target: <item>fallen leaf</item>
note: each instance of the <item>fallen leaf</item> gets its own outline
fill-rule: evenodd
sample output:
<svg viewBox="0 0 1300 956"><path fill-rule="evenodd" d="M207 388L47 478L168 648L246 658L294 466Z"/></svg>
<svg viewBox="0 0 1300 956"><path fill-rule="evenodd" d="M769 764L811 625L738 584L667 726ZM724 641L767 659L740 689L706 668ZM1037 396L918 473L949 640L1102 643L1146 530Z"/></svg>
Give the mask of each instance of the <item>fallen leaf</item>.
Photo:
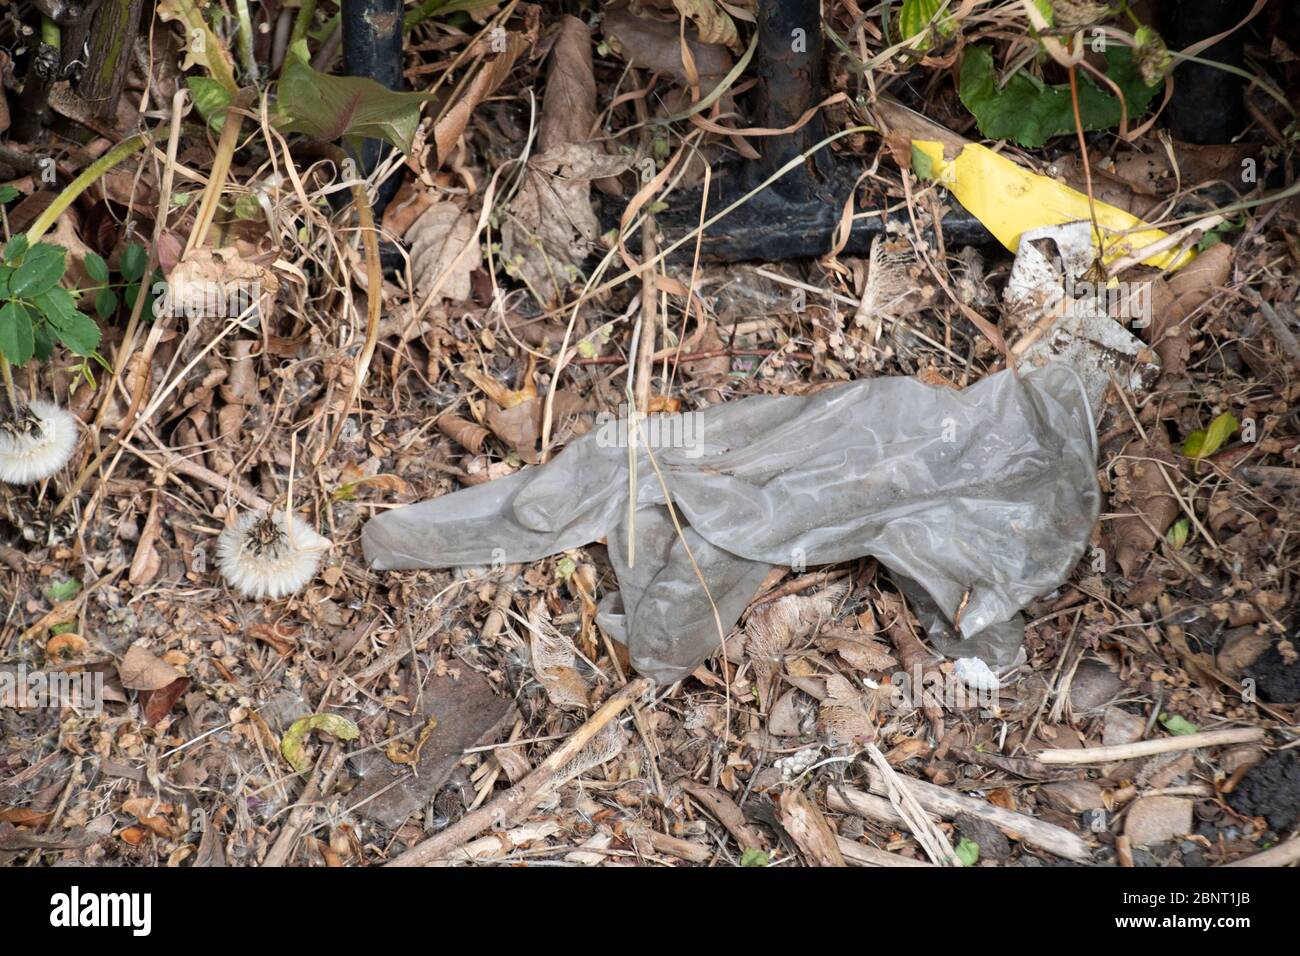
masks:
<svg viewBox="0 0 1300 956"><path fill-rule="evenodd" d="M156 691L169 686L180 677L175 668L155 656L138 644L131 646L118 666L118 672L122 685L129 690L144 691Z"/></svg>
<svg viewBox="0 0 1300 956"><path fill-rule="evenodd" d="M595 248L600 228L590 200L591 181L621 174L631 165L631 157L605 155L595 145L570 143L529 159L520 190L509 206L502 230L502 248L507 273L524 280L545 305L554 299L577 277L579 267Z"/></svg>
<svg viewBox="0 0 1300 956"><path fill-rule="evenodd" d="M313 730L328 733L342 740L353 740L360 736L359 728L350 720L338 715L325 713L312 715L295 721L284 735L281 742L281 754L295 771L302 773L311 770L311 760L305 752L305 739Z"/></svg>
<svg viewBox="0 0 1300 956"><path fill-rule="evenodd" d="M410 247L412 273L421 298L436 294L454 302L467 301L472 291L470 274L480 265L482 258L477 238L477 219L451 202L439 202L429 207L404 235Z"/></svg>

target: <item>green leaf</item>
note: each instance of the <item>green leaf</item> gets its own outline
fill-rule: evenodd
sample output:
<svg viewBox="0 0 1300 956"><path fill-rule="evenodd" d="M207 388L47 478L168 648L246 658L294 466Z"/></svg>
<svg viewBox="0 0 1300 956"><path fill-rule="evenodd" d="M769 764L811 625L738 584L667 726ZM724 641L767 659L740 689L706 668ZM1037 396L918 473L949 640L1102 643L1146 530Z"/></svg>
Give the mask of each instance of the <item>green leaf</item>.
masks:
<svg viewBox="0 0 1300 956"><path fill-rule="evenodd" d="M83 263L87 273L92 280L98 283L108 283L110 276L108 267L101 256L93 252L86 252Z"/></svg>
<svg viewBox="0 0 1300 956"><path fill-rule="evenodd" d="M899 40L907 40L927 30L930 23L944 4L944 0L904 0L898 21ZM946 35L952 32L951 18L945 14L935 23L935 27L941 34ZM933 42L927 35L916 44L915 49L922 51L929 49Z"/></svg>
<svg viewBox="0 0 1300 956"><path fill-rule="evenodd" d="M35 298L33 302L44 316L54 336L75 354L87 356L92 354L100 342L100 330L92 318L77 310L72 296L65 289L55 288Z"/></svg>
<svg viewBox="0 0 1300 956"><path fill-rule="evenodd" d="M1170 734L1177 736L1183 736L1197 733L1198 727L1179 715L1164 713L1159 718L1160 722Z"/></svg>
<svg viewBox="0 0 1300 956"><path fill-rule="evenodd" d="M767 867L769 863L768 855L763 851L759 849L750 847L744 850L740 860L740 866L745 867Z"/></svg>
<svg viewBox="0 0 1300 956"><path fill-rule="evenodd" d="M979 844L963 836L954 849L955 854L965 867L973 866L978 862L980 855Z"/></svg>
<svg viewBox="0 0 1300 956"><path fill-rule="evenodd" d="M133 243L126 246L122 253L119 268L123 278L130 282L137 281L143 276L147 261L147 254L141 244Z"/></svg>
<svg viewBox="0 0 1300 956"><path fill-rule="evenodd" d="M973 46L966 49L960 75L959 94L963 103L976 118L982 135L994 139L1008 139L1028 148L1041 146L1054 136L1075 132L1076 128L1069 84L1049 85L1022 69L1017 71L999 88L997 73L989 47ZM1118 44L1108 44L1106 51L1107 75L1123 92L1129 124L1133 124L1144 112L1159 87L1144 84L1129 48ZM1084 130L1107 129L1118 125L1121 118L1120 99L1081 74L1078 78L1080 117Z"/></svg>
<svg viewBox="0 0 1300 956"><path fill-rule="evenodd" d="M927 181L934 179L933 162L928 155L913 145L911 154L912 170L920 180Z"/></svg>
<svg viewBox="0 0 1300 956"><path fill-rule="evenodd" d="M562 558L557 563L555 571L556 577L563 581L567 581L573 575L577 568L576 562L571 558L566 556Z"/></svg>
<svg viewBox="0 0 1300 956"><path fill-rule="evenodd" d="M344 717L332 714L322 713L302 718L294 722L283 736L281 744L281 753L294 770L301 773L311 769L311 761L304 751L305 738L310 732L318 730L328 733L343 740L351 740L359 737L360 732L356 724Z"/></svg>
<svg viewBox="0 0 1300 956"><path fill-rule="evenodd" d="M408 154L411 150L422 104L433 98L434 94L393 92L370 78L334 76L318 72L296 57L285 65L278 85L277 126L281 131L302 133L322 141L365 139L382 139Z"/></svg>
<svg viewBox="0 0 1300 956"><path fill-rule="evenodd" d="M6 243L4 251L4 261L9 264L14 264L27 250L29 242L25 232L14 236Z"/></svg>
<svg viewBox="0 0 1300 956"><path fill-rule="evenodd" d="M66 251L63 247L46 243L39 243L26 251L19 266L11 277L9 284L11 296L15 298L34 298L56 287L66 271Z"/></svg>
<svg viewBox="0 0 1300 956"><path fill-rule="evenodd" d="M1167 541L1176 549L1181 549L1185 544L1189 535L1190 527L1190 520L1186 517L1182 517L1172 525L1166 535Z"/></svg>
<svg viewBox="0 0 1300 956"><path fill-rule="evenodd" d="M225 115L233 99L232 93L218 81L209 77L186 76L186 83L191 93L194 104L200 115L210 127L219 128L224 122Z"/></svg>
<svg viewBox="0 0 1300 956"><path fill-rule="evenodd" d="M64 580L53 582L45 588L44 594L51 602L56 603L70 600L78 594L82 586L80 581L74 578L69 578Z"/></svg>
<svg viewBox="0 0 1300 956"><path fill-rule="evenodd" d="M11 186L4 186L0 188L0 204L6 204L22 194L17 189Z"/></svg>
<svg viewBox="0 0 1300 956"><path fill-rule="evenodd" d="M1216 417L1207 430L1197 430L1191 433L1184 443L1183 450L1185 456L1195 459L1205 458L1215 453L1223 444L1239 427L1239 422L1232 413L1225 412Z"/></svg>
<svg viewBox="0 0 1300 956"><path fill-rule="evenodd" d="M94 304L95 310L101 319L107 319L113 315L117 309L118 302L116 293L112 290L107 288L103 288L97 293Z"/></svg>
<svg viewBox="0 0 1300 956"><path fill-rule="evenodd" d="M0 308L0 354L13 365L22 366L32 357L35 347L33 323L27 310L22 304L10 301Z"/></svg>
<svg viewBox="0 0 1300 956"><path fill-rule="evenodd" d="M42 323L35 326L34 333L34 355L37 360L43 362L48 361L53 353L54 344L46 324Z"/></svg>

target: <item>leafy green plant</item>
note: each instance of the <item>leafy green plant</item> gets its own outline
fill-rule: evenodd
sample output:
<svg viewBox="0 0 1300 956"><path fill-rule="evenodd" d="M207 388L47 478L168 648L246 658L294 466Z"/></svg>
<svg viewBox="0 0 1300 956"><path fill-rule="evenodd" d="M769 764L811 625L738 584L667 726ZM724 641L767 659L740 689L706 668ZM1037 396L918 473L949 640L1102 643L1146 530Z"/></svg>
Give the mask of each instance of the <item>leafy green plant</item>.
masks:
<svg viewBox="0 0 1300 956"><path fill-rule="evenodd" d="M66 251L62 246L41 242L29 246L27 236L19 233L5 245L0 263L0 356L9 364L21 366L33 358L44 361L51 357L55 344L62 344L76 355L92 356L100 341L100 330L94 319L78 310L74 294L60 285L66 270ZM107 266L96 256L86 266L93 279L97 273L107 280Z"/></svg>
<svg viewBox="0 0 1300 956"><path fill-rule="evenodd" d="M898 40L907 40L926 30L931 22L945 5L945 0L904 0L897 21ZM947 36L953 32L951 18L945 14L934 23L935 29L942 35ZM923 52L932 46L932 38L927 34L913 48Z"/></svg>
<svg viewBox="0 0 1300 956"><path fill-rule="evenodd" d="M1026 147L1040 147L1054 136L1075 132L1076 128L1069 84L1050 85L1023 69L1017 70L1000 86L992 54L988 47L974 46L966 49L960 75L959 97L976 118L981 134L992 139L1006 139ZM1112 43L1106 48L1107 76L1122 91L1129 121L1134 120L1145 111L1158 88L1145 82L1129 48ZM1078 85L1080 117L1085 130L1107 129L1120 124L1122 109L1121 100L1081 74Z"/></svg>

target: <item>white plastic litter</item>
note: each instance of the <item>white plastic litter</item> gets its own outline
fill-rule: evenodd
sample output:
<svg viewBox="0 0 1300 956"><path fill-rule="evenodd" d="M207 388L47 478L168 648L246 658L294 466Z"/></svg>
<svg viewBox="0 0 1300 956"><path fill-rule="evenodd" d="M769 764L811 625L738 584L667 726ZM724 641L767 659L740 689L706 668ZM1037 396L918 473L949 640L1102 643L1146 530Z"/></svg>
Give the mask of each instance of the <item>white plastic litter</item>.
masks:
<svg viewBox="0 0 1300 956"><path fill-rule="evenodd" d="M912 378L878 378L837 385L806 396L755 396L703 410L690 447L657 447L653 453L683 525L680 537L667 510L663 488L644 448L638 443L634 566L628 565L628 450L592 432L573 442L550 462L483 485L378 515L362 530L365 554L375 569L459 567L527 562L604 539L621 589L602 599L598 621L609 634L627 645L634 668L665 683L686 675L720 645L714 612L696 571L703 577L725 632L734 625L773 566L808 567L873 556L892 572L944 653L1006 667L1016 657L1024 633L1017 613L1036 597L1060 586L1083 554L1099 509L1093 419L1079 379L1066 365L1054 364L1021 375L1001 371L962 391L926 385ZM685 434L687 428L660 427L660 435Z"/></svg>

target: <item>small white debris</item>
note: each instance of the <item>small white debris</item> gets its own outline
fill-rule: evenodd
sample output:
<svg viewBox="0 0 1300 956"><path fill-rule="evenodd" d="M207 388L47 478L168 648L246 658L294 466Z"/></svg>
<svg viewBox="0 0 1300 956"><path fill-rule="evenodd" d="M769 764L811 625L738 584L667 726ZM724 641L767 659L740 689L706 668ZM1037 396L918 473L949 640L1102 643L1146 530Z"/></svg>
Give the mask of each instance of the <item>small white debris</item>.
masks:
<svg viewBox="0 0 1300 956"><path fill-rule="evenodd" d="M982 659L971 657L956 659L955 664L955 674L968 688L978 691L997 691L1001 685L999 679Z"/></svg>
<svg viewBox="0 0 1300 956"><path fill-rule="evenodd" d="M781 775L783 781L792 781L803 774L816 763L822 751L822 746L812 746L785 757L775 760L773 766Z"/></svg>
<svg viewBox="0 0 1300 956"><path fill-rule="evenodd" d="M76 418L54 403L37 399L15 413L0 417L0 481L12 484L29 484L53 475L69 460L78 440L78 429Z"/></svg>
<svg viewBox="0 0 1300 956"><path fill-rule="evenodd" d="M244 596L256 599L268 598L275 599L297 593L313 578L318 569L323 551L332 543L293 515L287 519L282 512L265 515L248 511L220 534L217 545L217 562L223 576L230 586Z"/></svg>

